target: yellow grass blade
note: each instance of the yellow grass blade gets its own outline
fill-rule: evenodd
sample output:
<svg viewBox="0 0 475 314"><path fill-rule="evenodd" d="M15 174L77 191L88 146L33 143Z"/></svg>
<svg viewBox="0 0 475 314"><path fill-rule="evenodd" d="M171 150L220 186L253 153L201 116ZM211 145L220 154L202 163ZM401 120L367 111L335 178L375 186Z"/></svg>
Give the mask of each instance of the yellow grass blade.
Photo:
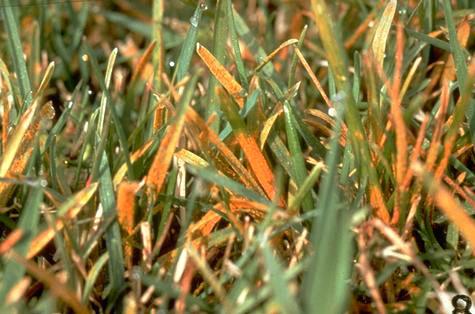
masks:
<svg viewBox="0 0 475 314"><path fill-rule="evenodd" d="M371 47L377 63L380 68L383 68L383 63L384 59L387 40L392 22L396 11L397 4L397 0L390 0L386 6L381 17L380 18L375 30L374 36Z"/></svg>

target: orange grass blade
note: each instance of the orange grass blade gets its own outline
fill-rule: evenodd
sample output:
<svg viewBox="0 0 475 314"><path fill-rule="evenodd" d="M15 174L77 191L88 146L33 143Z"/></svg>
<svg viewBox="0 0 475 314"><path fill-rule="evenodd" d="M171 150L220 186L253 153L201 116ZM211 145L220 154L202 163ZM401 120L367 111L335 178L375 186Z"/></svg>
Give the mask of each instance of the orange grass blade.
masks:
<svg viewBox="0 0 475 314"><path fill-rule="evenodd" d="M0 244L0 255L3 255L16 245L17 242L21 240L24 234L22 230L20 229L16 229L11 232L8 235Z"/></svg>
<svg viewBox="0 0 475 314"><path fill-rule="evenodd" d="M121 182L118 187L117 198L117 207L118 221L122 229L125 233L127 238L131 236L135 225L135 197L136 193L140 187L139 182ZM125 240L125 248L124 252L127 263L128 266L132 266L132 256L133 250L132 246Z"/></svg>
<svg viewBox="0 0 475 314"><path fill-rule="evenodd" d="M150 140L147 142L140 148L132 154L130 158L132 163L136 162L139 159L149 150L153 143L153 142L154 141ZM127 164L125 163L124 162L114 176L113 180L113 184L116 188L123 179L127 171Z"/></svg>
<svg viewBox="0 0 475 314"><path fill-rule="evenodd" d="M254 138L249 134L247 126L239 114L237 109L231 101L228 102L224 94L221 100L221 108L231 125L234 136L241 147L252 171L265 192L267 196L270 200L274 200L275 195L274 182L274 175L268 163ZM283 199L279 199L279 206L283 207Z"/></svg>
<svg viewBox="0 0 475 314"><path fill-rule="evenodd" d="M199 115L190 107L186 114L187 121L196 126L203 133L203 137L207 139L211 143L220 151L233 169L238 175L240 179L246 186L251 188L255 191L264 194L263 190L248 171L235 156L231 150L224 144L216 133L212 130L209 127Z"/></svg>
<svg viewBox="0 0 475 314"><path fill-rule="evenodd" d="M153 52L157 43L158 42L154 41L150 43L150 44L146 49L142 56L141 56L134 69L132 76L130 85L133 86L136 82L140 74L141 74L148 63L147 63L152 55Z"/></svg>
<svg viewBox="0 0 475 314"><path fill-rule="evenodd" d="M37 103L35 100L33 105L28 108L10 139L7 150L4 154L2 160L2 166L8 167L5 174L0 175L0 177L11 177L22 174L25 170L33 150L33 143L41 127L41 123L45 120L51 120L54 116L55 112L51 102L48 102L35 114ZM15 184L4 182L0 182L0 207L5 206L14 190ZM30 115L29 117L25 117L25 115ZM31 117L32 121L28 121ZM22 129L26 127L26 131ZM13 156L14 158L10 160Z"/></svg>
<svg viewBox="0 0 475 314"><path fill-rule="evenodd" d="M220 83L236 101L240 108L243 108L244 104L244 96L243 98L244 91L241 86L226 69L205 47L197 43L196 51L202 60L206 65L210 71Z"/></svg>
<svg viewBox="0 0 475 314"><path fill-rule="evenodd" d="M39 234L32 240L31 245L27 254L27 259L31 258L38 254L53 238L56 232L61 230L64 226L64 221L71 221L78 215L81 210L88 202L94 194L98 186L97 182L90 185L77 193L70 199L63 204L58 210L59 213L66 211L55 223L55 227L49 227L45 230Z"/></svg>
<svg viewBox="0 0 475 314"><path fill-rule="evenodd" d="M175 117L168 126L164 136L147 175L146 183L148 187L153 187L157 193L160 191L164 183L176 148L177 148L182 131L184 127L186 113L189 108L189 103L191 102L192 94L198 78L195 76L185 89L181 97Z"/></svg>
<svg viewBox="0 0 475 314"><path fill-rule="evenodd" d="M430 195L434 200L436 205L445 215L449 220L453 222L458 229L470 245L473 254L475 257L475 222L474 220L453 196L446 187L439 183L439 181L434 179L420 163L417 163L412 166L414 171L424 182Z"/></svg>

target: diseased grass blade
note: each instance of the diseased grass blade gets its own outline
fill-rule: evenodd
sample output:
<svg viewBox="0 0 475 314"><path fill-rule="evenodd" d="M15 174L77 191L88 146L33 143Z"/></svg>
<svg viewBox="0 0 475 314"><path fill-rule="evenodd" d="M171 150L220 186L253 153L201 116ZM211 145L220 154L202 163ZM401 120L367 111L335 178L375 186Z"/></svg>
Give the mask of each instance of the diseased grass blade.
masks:
<svg viewBox="0 0 475 314"><path fill-rule="evenodd" d="M260 146L261 150L263 149L270 132L278 117L282 114L283 110L284 109L278 109L277 111L266 120L262 128L262 130L259 139Z"/></svg>
<svg viewBox="0 0 475 314"><path fill-rule="evenodd" d="M50 120L54 117L54 109L49 101L38 111L36 100L22 116L19 124L14 130L7 144L7 148L2 157L0 164L0 177L12 177L23 174L27 168L28 163L33 152L34 144L42 125L43 121ZM0 207L5 206L8 202L14 191L15 185L8 182L0 182Z"/></svg>
<svg viewBox="0 0 475 314"><path fill-rule="evenodd" d="M384 60L387 41L390 29L396 10L397 4L397 0L389 0L377 24L372 43L372 51L375 57L376 62L382 69Z"/></svg>
<svg viewBox="0 0 475 314"><path fill-rule="evenodd" d="M203 133L203 138L207 139L211 143L216 146L216 147L224 157L243 183L248 187L265 195L265 193L260 186L249 172L241 163L236 157L227 145L223 143L217 134L213 132L195 111L190 107L186 114L187 121L196 126L199 131Z"/></svg>
<svg viewBox="0 0 475 314"><path fill-rule="evenodd" d="M17 19L15 16L12 4L10 0L5 0L1 7L3 22L8 35L8 44L9 52L13 62L15 71L18 77L21 92L22 104L20 111L23 112L29 107L32 101L32 92L31 85L26 64L24 57L23 50L17 23Z"/></svg>
<svg viewBox="0 0 475 314"><path fill-rule="evenodd" d="M321 95L328 107L332 107L333 106L326 93L320 83L318 79L311 69L310 65L308 63L301 52L299 48L296 48L295 53L309 75L311 79L312 82L320 93Z"/></svg>
<svg viewBox="0 0 475 314"><path fill-rule="evenodd" d="M248 132L245 123L239 115L233 103L229 102L223 101L221 107L233 129L233 133L240 145L252 170L261 186L270 200L274 200L275 195L274 182L274 175L268 163L254 138ZM283 199L278 201L281 206L283 206Z"/></svg>
<svg viewBox="0 0 475 314"><path fill-rule="evenodd" d="M245 92L239 83L237 83L233 77L219 61L203 46L198 43L196 46L196 51L208 68L213 75L223 86L233 98L239 106L240 108L244 108L244 96Z"/></svg>
<svg viewBox="0 0 475 314"><path fill-rule="evenodd" d="M84 314L90 313L89 310L84 305L80 303L75 292L71 290L58 280L57 280L53 274L39 267L36 263L32 262L18 254L12 252L8 256L17 263L21 265L30 273L50 289L50 291L66 304L72 308L75 313Z"/></svg>
<svg viewBox="0 0 475 314"><path fill-rule="evenodd" d="M294 45L298 43L299 41L296 39L290 39L284 42L278 47L263 59L260 64L256 67L255 72L258 72L268 63L283 49L291 45Z"/></svg>
<svg viewBox="0 0 475 314"><path fill-rule="evenodd" d="M117 216L119 224L124 232L127 239L132 236L134 228L136 224L136 210L135 197L140 185L138 182L121 182L118 187L117 194ZM133 247L125 240L124 252L126 263L129 268L129 270L132 265L132 259Z"/></svg>
<svg viewBox="0 0 475 314"><path fill-rule="evenodd" d="M165 53L163 33L163 21L165 6L165 0L154 0L153 3L153 21L152 36L153 40L149 47L144 54L143 59L144 60L148 59L147 51L155 52L153 56L153 66L154 70L153 79L153 84L154 90L160 92L161 90L162 81L161 76L164 70Z"/></svg>
<svg viewBox="0 0 475 314"><path fill-rule="evenodd" d="M151 52L155 52L152 61L153 71L152 86L152 90L158 93L162 92L162 75L164 72L165 52L163 36L163 21L165 5L164 0L153 1L153 24L152 31L153 45L157 44L157 49L151 49ZM158 107L155 112L153 120L153 131L156 131L163 123L165 119L164 115L164 111L162 108ZM149 99L150 107L154 108L157 102L154 97Z"/></svg>
<svg viewBox="0 0 475 314"><path fill-rule="evenodd" d="M472 250L472 254L475 255L475 221L466 211L448 190L448 189L437 181L425 170L421 164L414 164L413 167L414 172L422 179L429 193L434 199L437 206L457 228L468 242Z"/></svg>
<svg viewBox="0 0 475 314"><path fill-rule="evenodd" d="M172 158L178 143L184 125L186 112L191 101L198 78L198 76L194 76L187 86L180 100L175 118L170 124L155 156L147 176L147 184L155 190L158 193L161 189L167 175Z"/></svg>
<svg viewBox="0 0 475 314"><path fill-rule="evenodd" d="M143 72L147 65L147 63L152 55L152 53L154 53L157 46L157 41L152 41L148 47L146 49L143 54L140 58L132 74L131 81L129 84L130 87L134 87L139 79L140 76ZM158 85L154 87L154 90L159 90ZM154 80L158 80L158 79L154 73ZM159 47L156 49L158 50L161 48ZM153 56L155 59L155 54Z"/></svg>
<svg viewBox="0 0 475 314"><path fill-rule="evenodd" d="M24 137L38 112L39 102L37 101L24 112L20 119L19 124L15 128L10 136L5 152L3 152L0 164L0 177L4 177L7 173L20 147Z"/></svg>

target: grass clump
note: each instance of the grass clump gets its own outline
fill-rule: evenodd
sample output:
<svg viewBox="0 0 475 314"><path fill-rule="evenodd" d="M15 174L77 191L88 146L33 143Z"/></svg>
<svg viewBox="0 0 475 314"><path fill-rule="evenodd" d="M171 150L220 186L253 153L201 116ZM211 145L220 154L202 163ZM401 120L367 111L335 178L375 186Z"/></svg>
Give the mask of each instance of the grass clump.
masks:
<svg viewBox="0 0 475 314"><path fill-rule="evenodd" d="M474 298L475 210L475 144L473 34L475 10L469 1L282 1L162 1L5 1L1 3L0 80L1 123L0 194L0 311L5 313L54 312L102 313L213 312L236 313L391 313L395 312L440 313L453 311L452 298L459 293Z"/></svg>

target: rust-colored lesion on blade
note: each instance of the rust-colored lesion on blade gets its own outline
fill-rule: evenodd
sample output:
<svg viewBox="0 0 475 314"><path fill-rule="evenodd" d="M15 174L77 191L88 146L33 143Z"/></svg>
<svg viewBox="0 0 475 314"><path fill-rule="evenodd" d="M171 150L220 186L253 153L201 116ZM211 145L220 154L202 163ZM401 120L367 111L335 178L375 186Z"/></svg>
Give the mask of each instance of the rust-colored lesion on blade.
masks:
<svg viewBox="0 0 475 314"><path fill-rule="evenodd" d="M202 137L214 145L220 152L239 177L240 181L247 187L251 188L251 189L264 195L264 191L262 189L249 172L241 163L236 157L226 144L223 143L219 137L203 120L191 107L186 114L186 120L191 124L196 126L198 130L202 132Z"/></svg>
<svg viewBox="0 0 475 314"><path fill-rule="evenodd" d="M472 254L475 255L475 221L466 211L443 184L439 180L435 180L435 178L430 176L427 167L422 166L422 164L417 163L412 167L417 176L428 182L428 192L433 199L436 205L445 215L448 219L454 223L457 228L468 242L472 250Z"/></svg>
<svg viewBox="0 0 475 314"><path fill-rule="evenodd" d="M168 173L168 169L172 160L173 155L178 145L179 139L183 129L184 123L184 119L181 118L176 121L168 126L166 133L161 142L158 150L153 161L148 173L146 181L147 185L152 188L157 192L159 192L163 186L166 177Z"/></svg>
<svg viewBox="0 0 475 314"><path fill-rule="evenodd" d="M132 236L135 225L135 197L137 192L140 186L139 182L121 182L118 187L117 198L117 207L118 221L121 227L127 238ZM133 247L125 240L125 247L124 251L127 265L131 267L132 265L132 259Z"/></svg>
<svg viewBox="0 0 475 314"><path fill-rule="evenodd" d="M5 178L15 178L23 174L33 151L34 146L33 144L41 129L42 122L54 119L55 111L52 102L48 102L44 104L36 115L33 122L24 135L21 141L21 143L16 153L12 163L5 176ZM16 186L14 183L8 182L0 182L0 207L5 206L8 202L12 195Z"/></svg>
<svg viewBox="0 0 475 314"><path fill-rule="evenodd" d="M371 186L370 189L370 203L373 208L374 208L376 217L380 218L384 223L389 223L390 219L389 211L388 210L384 201L383 195L380 188L375 186Z"/></svg>
<svg viewBox="0 0 475 314"><path fill-rule="evenodd" d="M257 179L266 193L267 197L271 200L274 200L275 196L274 180L274 176L267 161L258 146L254 138L247 134L240 132L235 132L235 136L240 145L249 164ZM279 206L285 206L283 198L278 199Z"/></svg>
<svg viewBox="0 0 475 314"><path fill-rule="evenodd" d="M234 78L218 60L204 47L198 43L196 49L197 53L206 65L210 71L215 77L224 87L228 92L235 100L241 109L244 105L243 89L241 86Z"/></svg>
<svg viewBox="0 0 475 314"><path fill-rule="evenodd" d="M244 228L238 218L238 216L243 214L248 215L257 220L261 220L267 211L267 206L263 204L245 199L240 197L232 196L229 201L229 212L226 208L225 205L221 202L215 205L213 210L208 211L200 220L190 226L187 233L189 239L192 239L197 236L200 236L204 238L210 234L214 228L221 220L223 216L226 216L238 231L242 234L244 233Z"/></svg>

